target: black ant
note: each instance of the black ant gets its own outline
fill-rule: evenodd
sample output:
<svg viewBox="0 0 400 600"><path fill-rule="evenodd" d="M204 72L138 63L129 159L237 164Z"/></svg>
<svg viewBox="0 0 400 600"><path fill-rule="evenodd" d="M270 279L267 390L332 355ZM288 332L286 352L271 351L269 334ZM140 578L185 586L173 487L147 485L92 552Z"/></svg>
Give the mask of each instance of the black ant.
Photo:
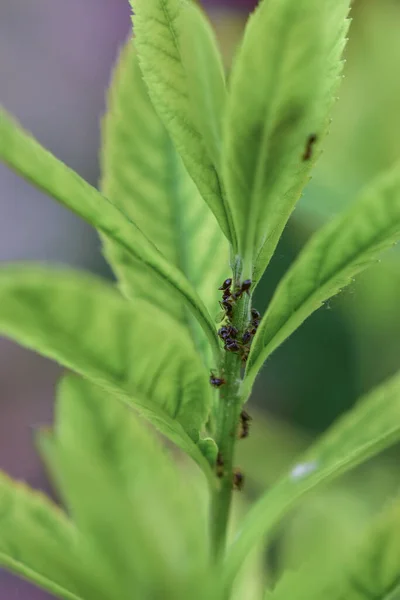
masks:
<svg viewBox="0 0 400 600"><path fill-rule="evenodd" d="M232 284L232 280L230 277L223 282L223 284L217 289L225 291L229 289L231 289L230 288Z"/></svg>
<svg viewBox="0 0 400 600"><path fill-rule="evenodd" d="M240 469L235 469L233 472L233 489L238 491L242 491L244 484L244 476Z"/></svg>
<svg viewBox="0 0 400 600"><path fill-rule="evenodd" d="M226 383L226 381L223 377L219 377L215 375L213 371L211 370L210 374L210 378L209 380L212 387L219 388Z"/></svg>
<svg viewBox="0 0 400 600"><path fill-rule="evenodd" d="M316 134L312 134L308 137L304 153L302 157L303 162L304 161L309 161L312 157L313 152L313 148L315 144L318 140L318 136Z"/></svg>
<svg viewBox="0 0 400 600"><path fill-rule="evenodd" d="M223 309L227 318L230 319L233 315L233 305L232 301L228 300L229 299L225 299L220 302L221 309L222 308Z"/></svg>
<svg viewBox="0 0 400 600"><path fill-rule="evenodd" d="M249 296L249 291L251 287L252 283L252 280L248 279L246 279L236 291L233 295L233 297L236 301L242 297L243 293L247 293Z"/></svg>
<svg viewBox="0 0 400 600"><path fill-rule="evenodd" d="M216 462L216 473L218 478L222 478L224 475L224 461L221 452L218 452Z"/></svg>
<svg viewBox="0 0 400 600"><path fill-rule="evenodd" d="M242 343L246 345L247 344L251 341L253 337L253 332L252 334L253 329L249 330L246 330L243 335L242 338Z"/></svg>
<svg viewBox="0 0 400 600"><path fill-rule="evenodd" d="M231 352L236 353L241 351L241 346L238 341L230 338L229 338L225 340L224 350Z"/></svg>
<svg viewBox="0 0 400 600"><path fill-rule="evenodd" d="M244 439L248 437L249 435L250 423L252 419L252 418L244 409L240 414L240 424L239 435L239 439Z"/></svg>
<svg viewBox="0 0 400 600"><path fill-rule="evenodd" d="M239 333L237 329L231 325L221 327L218 331L218 334L221 339L226 340L229 338L231 338L235 339Z"/></svg>
<svg viewBox="0 0 400 600"><path fill-rule="evenodd" d="M255 309L253 308L251 309L252 323L252 331L254 331L254 335L255 334L260 323L261 317L260 313Z"/></svg>

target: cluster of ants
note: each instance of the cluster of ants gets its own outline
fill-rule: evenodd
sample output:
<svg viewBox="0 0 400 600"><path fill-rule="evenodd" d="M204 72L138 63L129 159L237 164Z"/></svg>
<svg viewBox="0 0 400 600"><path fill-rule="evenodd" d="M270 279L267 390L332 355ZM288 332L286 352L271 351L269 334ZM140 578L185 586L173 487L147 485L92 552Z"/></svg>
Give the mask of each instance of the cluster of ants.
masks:
<svg viewBox="0 0 400 600"><path fill-rule="evenodd" d="M219 337L223 340L225 351L239 354L243 363L246 363L250 350L251 343L259 325L261 317L259 312L253 308L251 310L251 322L239 339L239 330L232 324L233 308L237 300L241 298L244 293L248 294L252 284L252 280L244 280L240 287L232 291L232 279L225 280L219 289L223 292L222 300L219 304L224 311L224 323L218 332ZM249 436L251 416L243 409L240 414L240 422L238 434L239 439L243 439ZM233 489L242 490L244 483L244 476L240 469L235 469L233 473ZM223 386L226 382L223 376L217 376L211 371L210 381L211 385L216 388ZM224 475L224 461L221 453L218 453L216 464L216 474L221 479Z"/></svg>
<svg viewBox="0 0 400 600"><path fill-rule="evenodd" d="M244 293L248 294L252 284L252 280L245 280L240 287L233 292L231 288L232 284L232 279L228 279L223 282L219 289L223 292L222 300L220 304L225 314L226 323L219 329L218 334L220 338L224 341L224 349L229 352L239 353L244 364L247 360L250 349L250 345L259 325L261 316L259 312L253 308L251 310L251 322L249 326L243 334L240 340L238 339L239 331L232 325L231 321L233 314L233 308L236 301L241 298Z"/></svg>

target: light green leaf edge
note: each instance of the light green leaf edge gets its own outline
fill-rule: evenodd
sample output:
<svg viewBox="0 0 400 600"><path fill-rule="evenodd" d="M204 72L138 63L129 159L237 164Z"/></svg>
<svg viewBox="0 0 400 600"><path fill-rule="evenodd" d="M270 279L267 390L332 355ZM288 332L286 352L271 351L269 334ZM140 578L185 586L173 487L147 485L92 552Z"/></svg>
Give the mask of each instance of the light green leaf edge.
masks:
<svg viewBox="0 0 400 600"><path fill-rule="evenodd" d="M204 305L183 274L165 259L134 223L128 219L124 213L77 174L46 150L17 124L0 107L0 159L16 172L87 221L126 250L130 255L144 263L160 277L174 294L185 304L203 328L208 338L217 361L219 362L220 348L214 322Z"/></svg>
<svg viewBox="0 0 400 600"><path fill-rule="evenodd" d="M230 586L237 572L248 554L281 520L289 510L293 508L304 495L319 485L327 483L394 444L400 440L400 374L397 374L360 400L353 409L339 419L316 444L299 459L292 470L255 503L243 520L235 541L228 552L225 566L224 579L226 585Z"/></svg>
<svg viewBox="0 0 400 600"><path fill-rule="evenodd" d="M162 433L175 443L199 464L211 483L213 478L208 462L189 435L189 431L196 430L200 423L195 423L202 414L202 421L206 419L209 408L205 404L196 417L194 410L198 403L194 395L191 401L193 408L183 406L187 413L186 431L181 423L148 396L146 390L134 389L136 382L129 380L127 371L132 365L128 363L132 340L120 348L115 357L117 334L127 337L135 322L146 323L148 335L152 332L154 337L160 336L160 343L167 344L171 351L171 359L190 366L193 374L191 383L188 372L182 373L182 378L198 396L205 400L209 391L207 375L202 372L201 364L189 340L180 337L179 327L172 322L168 325L166 318L154 307L142 301L137 301L134 309L111 285L94 276L84 275L70 270L58 271L53 269L29 266L12 266L0 269L0 333L31 349L35 350L86 377L135 409L146 418ZM76 314L76 326L73 332L67 319L67 311L73 297L80 309L86 305L87 312ZM149 382L155 389L168 366L164 360L162 364L155 363ZM90 320L94 329L89 342ZM57 302L57 298L66 304L64 309ZM153 361L158 355L153 348ZM101 339L106 339L106 346L102 346ZM101 311L102 302L107 310ZM79 347L84 356L78 354ZM122 365L117 361L124 360Z"/></svg>
<svg viewBox="0 0 400 600"><path fill-rule="evenodd" d="M326 301L352 282L355 276L368 267L377 262L382 252L393 246L400 238L400 163L363 192L357 202L344 213L325 226L312 237L281 281L262 320L253 342L249 357L242 391L244 401L248 396L258 372L269 355L284 341L316 310Z"/></svg>
<svg viewBox="0 0 400 600"><path fill-rule="evenodd" d="M133 10L133 28L141 69L153 103L160 117L168 130L187 169L203 197L214 214L223 232L235 247L236 238L229 209L226 203L218 170L207 150L213 135L210 131L207 135L207 143L203 138L203 132L198 129L200 109L192 104L195 99L197 103L206 99L199 93L200 81L191 89L193 76L193 62L199 57L200 45L208 44L203 49L209 60L216 61L212 68L212 80L210 75L203 82L204 87L213 95L212 107L220 106L220 82L215 89L215 74L220 71L220 60L212 32L206 32L210 27L201 11L180 0L129 0ZM186 33L194 25L193 20L197 21L196 26L198 30L191 48ZM183 47L185 53L192 52L192 58L183 58ZM198 78L204 74L202 70L196 74Z"/></svg>
<svg viewBox="0 0 400 600"><path fill-rule="evenodd" d="M223 174L229 203L238 237L239 252L244 262L245 276L257 281L267 266L295 204L308 180L310 171L320 151L320 143L327 133L329 115L333 104L342 66L341 57L348 25L349 0L296 0L268 0L260 3L249 21L233 67L224 128ZM311 136L316 136L318 143L312 146L308 159L303 159Z"/></svg>

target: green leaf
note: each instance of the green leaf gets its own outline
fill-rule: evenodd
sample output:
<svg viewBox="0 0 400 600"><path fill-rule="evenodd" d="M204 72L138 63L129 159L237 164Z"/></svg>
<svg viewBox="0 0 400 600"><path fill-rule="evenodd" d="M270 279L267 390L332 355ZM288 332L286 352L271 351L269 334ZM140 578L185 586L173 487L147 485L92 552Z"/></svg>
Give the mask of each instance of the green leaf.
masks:
<svg viewBox="0 0 400 600"><path fill-rule="evenodd" d="M165 128L156 114L149 98L140 70L134 45L130 40L124 47L118 62L110 89L107 114L103 122L102 190L107 197L128 216L153 243L169 262L179 268L191 282L211 315L217 314L219 297L218 286L229 274L228 244L211 212L200 196L195 186L185 170ZM105 252L120 281L123 292L130 298L145 298L171 315L186 328L204 355L208 355L210 349L207 340L180 298L171 294L168 286L142 262L135 259L114 242L105 239Z"/></svg>
<svg viewBox="0 0 400 600"><path fill-rule="evenodd" d="M400 164L368 188L350 209L317 232L305 247L278 286L267 312L264 316L254 340L248 361L246 378L243 391L245 397L248 393L261 366L269 355L302 324L304 320L322 305L327 300L351 282L356 275L377 261L382 252L395 244L400 238Z"/></svg>
<svg viewBox="0 0 400 600"><path fill-rule="evenodd" d="M400 504L398 499L390 504L374 522L362 543L355 548L352 558L347 557L347 562L328 569L323 567L320 571L311 570L308 566L300 569L296 572L285 574L274 590L267 593L265 600L285 600L290 597L299 600L372 600L396 600L400 593L400 546L398 533L400 525Z"/></svg>
<svg viewBox="0 0 400 600"><path fill-rule="evenodd" d="M68 600L78 600L82 597L77 579L80 568L73 565L78 539L75 529L61 510L42 494L12 480L0 472L0 565L45 589L58 597Z"/></svg>
<svg viewBox="0 0 400 600"><path fill-rule="evenodd" d="M169 132L181 156L190 175L216 217L221 228L231 242L235 243L230 214L226 204L215 158L219 152L219 129L225 94L221 62L212 31L201 11L189 3L178 0L130 0L134 12L133 19L135 42L138 51L140 64L153 104Z"/></svg>
<svg viewBox="0 0 400 600"><path fill-rule="evenodd" d="M190 438L196 439L207 418L210 407L210 394L207 376L190 342L175 323L146 302L136 301L134 307L109 284L95 277L74 272L28 267L11 267L0 269L0 333L70 368L102 386L132 405L161 431L207 469L208 465L197 447Z"/></svg>
<svg viewBox="0 0 400 600"><path fill-rule="evenodd" d="M353 560L348 564L344 575L341 573L337 573L330 586L336 591L330 594L332 600L383 600L395 600L400 597L400 542L398 533L400 528L400 503L398 498L383 513L374 523L363 544L361 544L354 556Z"/></svg>
<svg viewBox="0 0 400 600"><path fill-rule="evenodd" d="M208 581L205 577L208 567L208 540L204 506L193 488L145 426L126 405L116 401L90 383L74 376L67 376L61 383L57 395L55 441L53 446L59 471L62 491L72 516L83 536L94 543L103 561L111 567L117 587L112 593L115 598L135 597L140 598L158 597L157 590L163 590L162 598L192 598L190 587L197 585L204 587Z"/></svg>
<svg viewBox="0 0 400 600"><path fill-rule="evenodd" d="M224 181L238 239L239 254L244 258L245 275L257 280L267 266L295 204L308 180L311 167L317 155L315 143L325 136L341 66L340 58L347 29L345 18L349 7L349 0L330 0L323 2L316 0L270 0L262 1L250 19L232 71L230 91L226 110L223 162Z"/></svg>
<svg viewBox="0 0 400 600"><path fill-rule="evenodd" d="M191 109L196 128L202 135L208 153L218 172L221 159L221 149L222 135L221 131L222 121L227 96L223 63L214 32L203 12L196 4L187 2L183 7L181 20L181 54L187 81Z"/></svg>
<svg viewBox="0 0 400 600"><path fill-rule="evenodd" d="M284 477L252 507L242 523L241 528L230 550L227 560L225 576L228 585L252 548L256 546L278 523L287 512L297 504L304 494L318 486L335 478L400 440L400 374L386 382L364 398L350 411L342 417L338 421L294 466L290 472Z"/></svg>
<svg viewBox="0 0 400 600"><path fill-rule="evenodd" d="M142 232L121 210L73 171L56 158L19 127L4 111L0 109L0 158L18 173L90 223L100 231L118 244L133 258L142 262L147 268L155 273L168 287L170 294L175 295L191 312L201 325L206 333L216 357L220 354L218 339L213 321L200 299L183 274L164 257Z"/></svg>

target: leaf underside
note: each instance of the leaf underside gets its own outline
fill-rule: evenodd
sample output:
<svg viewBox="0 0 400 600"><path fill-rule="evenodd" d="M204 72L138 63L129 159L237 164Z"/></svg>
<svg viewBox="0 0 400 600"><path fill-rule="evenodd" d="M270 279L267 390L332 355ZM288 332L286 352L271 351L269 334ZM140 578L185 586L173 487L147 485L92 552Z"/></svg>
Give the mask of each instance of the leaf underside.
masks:
<svg viewBox="0 0 400 600"><path fill-rule="evenodd" d="M120 295L114 287L98 278L67 270L61 271L30 266L3 268L0 272L0 333L52 359L97 383L109 391L110 396L116 394L143 414L155 426L204 466L205 462L198 449L190 438L196 440L207 418L210 407L210 394L207 376L191 343L181 332L178 325L149 303L138 300L132 305Z"/></svg>

